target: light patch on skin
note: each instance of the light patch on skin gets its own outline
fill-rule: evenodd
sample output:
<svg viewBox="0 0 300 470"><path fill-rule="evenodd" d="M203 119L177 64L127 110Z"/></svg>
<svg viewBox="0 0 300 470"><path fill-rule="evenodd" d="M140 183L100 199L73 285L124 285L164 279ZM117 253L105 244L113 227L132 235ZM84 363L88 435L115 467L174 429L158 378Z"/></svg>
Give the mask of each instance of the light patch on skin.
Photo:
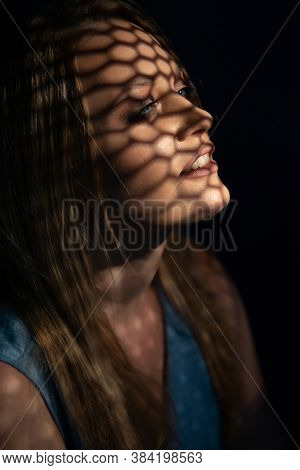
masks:
<svg viewBox="0 0 300 470"><path fill-rule="evenodd" d="M141 136L142 135L143 137L142 142L149 143L153 143L160 135L159 130L158 130L149 124L147 123L143 123L139 125L135 125L131 127L129 134L132 141L136 141L140 142Z"/></svg>
<svg viewBox="0 0 300 470"><path fill-rule="evenodd" d="M144 352L141 346L137 344L133 348L132 346L131 352L132 356L136 359L140 359L143 352Z"/></svg>
<svg viewBox="0 0 300 470"><path fill-rule="evenodd" d="M169 161L163 158L152 159L146 163L148 164L139 167L138 174L138 180L136 177L136 173L128 177L128 181L130 185L134 186L136 183L135 191L139 191L144 188L146 189L149 188L149 175L155 173L155 180L152 179L154 185L159 184L159 190L161 190L161 184L164 184L166 179L169 174Z"/></svg>
<svg viewBox="0 0 300 470"><path fill-rule="evenodd" d="M138 142L134 142L129 148L125 148L120 157L119 162L122 165L126 166L126 171L129 175L133 171L138 170L142 164L142 166L146 165L149 161L153 159L153 155L154 153L152 144L146 144ZM142 155L140 161L136 161L130 158L133 153Z"/></svg>
<svg viewBox="0 0 300 470"><path fill-rule="evenodd" d="M174 100L174 102L177 106L171 106L170 101L169 99L168 115L162 117L158 117L156 121L156 127L158 132L165 134L173 134L175 133L177 128L178 128L178 113L182 112L182 110L178 106L177 101L178 100Z"/></svg>
<svg viewBox="0 0 300 470"><path fill-rule="evenodd" d="M18 377L17 377L12 374L9 380L6 380L2 385L2 392L8 393L6 394L8 395L12 395L18 391L21 384L21 382Z"/></svg>
<svg viewBox="0 0 300 470"><path fill-rule="evenodd" d="M199 199L207 201L208 206L211 200L208 199L210 191L214 191L216 189L220 192L220 187L219 178L217 172L209 175L205 178L189 178L183 179L180 185L180 198L181 194L185 194L189 198L193 198L196 191L200 191L200 195Z"/></svg>
<svg viewBox="0 0 300 470"><path fill-rule="evenodd" d="M89 54L95 52L100 52L100 49L104 49L110 46L115 42L113 37L111 35L105 34L101 34L100 32L96 34L86 37L78 43L77 51L82 52L84 53L80 55L84 55ZM97 30L98 28L98 22L97 24Z"/></svg>
<svg viewBox="0 0 300 470"><path fill-rule="evenodd" d="M143 43L153 44L153 38L148 34L141 30L137 29L135 29L134 33L138 39L141 39Z"/></svg>
<svg viewBox="0 0 300 470"><path fill-rule="evenodd" d="M169 57L166 51L162 49L159 45L155 44L154 47L155 52L159 55L157 56L159 56L164 59L169 60Z"/></svg>
<svg viewBox="0 0 300 470"><path fill-rule="evenodd" d="M121 44L115 44L110 51L110 59L112 60L116 60L124 62L130 62L134 61L137 57L139 52L135 50L132 46L128 46Z"/></svg>
<svg viewBox="0 0 300 470"><path fill-rule="evenodd" d="M93 51L86 54L81 54L77 55L76 60L78 65L78 69L80 69L81 76L85 75L86 74L91 74L93 72L92 78L94 78L97 72L97 69L104 66L107 62L107 58L105 54L101 54L97 51Z"/></svg>
<svg viewBox="0 0 300 470"><path fill-rule="evenodd" d="M145 44L138 44L137 49L138 54L140 54L140 56L150 59L155 59L156 55L154 50L149 46Z"/></svg>
<svg viewBox="0 0 300 470"><path fill-rule="evenodd" d="M119 95L119 91L115 86L103 87L93 80L90 85L89 89L93 91L83 94L85 101L88 101L87 109L89 110L89 116L93 117L98 115L106 109L110 104L116 100Z"/></svg>
<svg viewBox="0 0 300 470"><path fill-rule="evenodd" d="M118 18L111 18L107 21L109 21L109 25L110 24L113 26L121 28L126 30L128 27L128 22L125 20Z"/></svg>
<svg viewBox="0 0 300 470"><path fill-rule="evenodd" d="M104 153L108 153L112 155L118 154L122 149L128 149L129 138L127 134L122 131L118 132L112 131L114 132L107 132L105 136L105 142L103 142L103 138L101 135L97 138L96 136L96 140L97 144L99 138L99 143L103 149ZM106 143L107 142L108 147L106 150Z"/></svg>
<svg viewBox="0 0 300 470"><path fill-rule="evenodd" d="M167 76L170 76L172 71L168 62L167 61L160 58L156 60L156 64L159 71L163 74Z"/></svg>
<svg viewBox="0 0 300 470"><path fill-rule="evenodd" d="M137 37L130 32L130 31L121 30L117 29L119 30L114 30L111 34L112 37L115 41L128 44L132 44L131 45L137 42Z"/></svg>
<svg viewBox="0 0 300 470"><path fill-rule="evenodd" d="M155 181L152 182L152 187L150 187L144 197L144 199L163 201L168 205L169 202L173 200L174 190L174 177L170 178L168 165L165 161L164 166L164 171L158 172L158 174ZM147 181L146 174L145 176L145 184ZM149 181L148 184L149 187ZM174 221L176 220L172 219Z"/></svg>
<svg viewBox="0 0 300 470"><path fill-rule="evenodd" d="M53 428L50 424L51 423L47 423L45 424L44 424L41 430L41 437L47 441L48 440L52 438L54 433Z"/></svg>
<svg viewBox="0 0 300 470"><path fill-rule="evenodd" d="M131 79L135 76L135 72L132 65L118 64L110 64L101 71L101 81L102 85L106 85L119 84L124 83Z"/></svg>
<svg viewBox="0 0 300 470"><path fill-rule="evenodd" d="M177 68L177 64L174 63L174 61L171 61L170 64L173 74L176 75Z"/></svg>
<svg viewBox="0 0 300 470"><path fill-rule="evenodd" d="M156 74L157 74L157 68L156 64L151 61L147 60L142 58L143 59L139 59L134 65L135 68L137 73L141 73L139 74L144 75L152 77Z"/></svg>
<svg viewBox="0 0 300 470"><path fill-rule="evenodd" d="M162 136L158 138L155 142L153 150L154 154L158 157L162 157L169 158L173 156L171 155L174 155L176 150L174 137L167 135L166 136Z"/></svg>

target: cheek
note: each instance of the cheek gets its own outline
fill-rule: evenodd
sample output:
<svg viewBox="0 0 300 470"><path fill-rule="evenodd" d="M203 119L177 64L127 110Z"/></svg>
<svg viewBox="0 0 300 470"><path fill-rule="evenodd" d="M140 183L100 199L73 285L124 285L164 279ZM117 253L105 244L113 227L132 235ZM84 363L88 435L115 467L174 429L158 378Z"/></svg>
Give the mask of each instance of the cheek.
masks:
<svg viewBox="0 0 300 470"><path fill-rule="evenodd" d="M114 167L117 173L128 187L133 196L143 195L143 196L159 194L166 195L166 188L170 186L170 181L173 179L171 173L171 163L172 159L175 155L175 141L171 135L157 137L153 143L143 143L135 142L127 146L125 150L119 153L114 160Z"/></svg>
<svg viewBox="0 0 300 470"><path fill-rule="evenodd" d="M156 140L154 144L154 149L155 155L161 159L170 160L175 154L176 150L175 141L174 137L170 135L165 135L167 136L161 136L157 139Z"/></svg>
<svg viewBox="0 0 300 470"><path fill-rule="evenodd" d="M176 151L174 137L167 135L169 136L162 136L158 137L152 142L134 142L129 144L121 151L116 155L115 162L121 172L128 175L134 172L138 172L150 167L152 168L156 166L161 170L167 169L173 156L174 156Z"/></svg>
<svg viewBox="0 0 300 470"><path fill-rule="evenodd" d="M131 193L132 197L148 198L158 196L163 194L166 187L166 184L169 180L168 162L161 160L157 158L154 158L146 164L142 166L140 166L138 170L130 174L125 180L126 183Z"/></svg>
<svg viewBox="0 0 300 470"><path fill-rule="evenodd" d="M128 176L132 175L136 172L138 172L149 164L153 163L154 159L154 155L153 148L152 144L142 143L135 142L128 145L116 155L114 162L117 171L124 176Z"/></svg>

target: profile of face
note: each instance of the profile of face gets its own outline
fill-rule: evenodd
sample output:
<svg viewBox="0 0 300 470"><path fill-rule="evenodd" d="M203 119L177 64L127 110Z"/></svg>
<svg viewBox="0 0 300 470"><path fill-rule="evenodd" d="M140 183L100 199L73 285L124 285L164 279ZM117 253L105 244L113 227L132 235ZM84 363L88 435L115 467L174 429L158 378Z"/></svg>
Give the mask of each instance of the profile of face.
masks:
<svg viewBox="0 0 300 470"><path fill-rule="evenodd" d="M83 36L76 47L75 68L79 78L83 106L89 117L93 142L101 151L98 163L104 175L110 197L124 203L139 201L147 214L158 209L155 220L160 224L194 221L209 218L224 208L230 200L230 193L218 176L217 165L212 165L213 170L205 170L183 174L201 155L207 154L211 160L214 147L208 134L212 124L212 116L200 106L195 90L187 81L183 69L152 35L133 23L117 18L93 24L93 34Z"/></svg>

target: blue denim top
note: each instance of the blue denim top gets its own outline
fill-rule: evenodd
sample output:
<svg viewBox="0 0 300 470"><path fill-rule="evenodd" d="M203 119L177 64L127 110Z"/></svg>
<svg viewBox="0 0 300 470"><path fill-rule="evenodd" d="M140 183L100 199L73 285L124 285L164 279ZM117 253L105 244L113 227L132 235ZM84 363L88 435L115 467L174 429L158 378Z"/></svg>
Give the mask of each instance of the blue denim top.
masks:
<svg viewBox="0 0 300 470"><path fill-rule="evenodd" d="M177 442L172 440L169 449L193 450L200 449L220 449L220 411L207 366L200 349L193 335L169 299L161 284L157 274L154 281L164 313L166 344L166 384L171 397L173 429L177 437ZM64 440L67 449L85 449L81 441L75 426L67 412L67 407L53 377L49 378L50 370L45 357L28 328L9 304L2 304L0 311L0 360L12 365L30 379L40 392Z"/></svg>

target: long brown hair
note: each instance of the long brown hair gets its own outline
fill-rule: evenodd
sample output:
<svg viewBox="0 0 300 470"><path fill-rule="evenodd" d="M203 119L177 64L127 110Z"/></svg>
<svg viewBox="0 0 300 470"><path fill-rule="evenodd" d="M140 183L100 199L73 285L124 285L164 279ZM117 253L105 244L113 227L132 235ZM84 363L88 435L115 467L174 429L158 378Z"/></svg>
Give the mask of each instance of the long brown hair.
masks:
<svg viewBox="0 0 300 470"><path fill-rule="evenodd" d="M159 403L152 392L146 377L132 367L104 315L95 320L93 316L88 317L94 306L94 293L91 269L85 250L64 250L61 243L62 229L71 223L62 207L62 200L74 199L87 200L86 188L101 200L105 195L101 167L96 174L94 163L95 150L91 145L88 131L89 124L78 95L78 85L70 64L73 39L83 34L82 24L112 17L126 19L151 33L177 61L179 60L153 20L146 18L134 2L117 0L74 0L57 5L32 21L29 36L32 47L11 64L10 73L1 94L1 157L0 188L1 196L0 223L1 275L2 295L13 304L34 335L47 360L86 448L124 449L167 448L170 430L167 408ZM204 277L199 276L199 266L192 250L172 251L167 249L164 253L159 271L161 281L171 300L191 327L204 353L221 407L224 427L238 402L239 390L233 355L207 311L199 302L199 297L210 303L211 293ZM230 338L230 323L216 308L212 314L226 336ZM187 280L193 285L195 292L190 289ZM85 235L83 230L81 236L84 241Z"/></svg>

